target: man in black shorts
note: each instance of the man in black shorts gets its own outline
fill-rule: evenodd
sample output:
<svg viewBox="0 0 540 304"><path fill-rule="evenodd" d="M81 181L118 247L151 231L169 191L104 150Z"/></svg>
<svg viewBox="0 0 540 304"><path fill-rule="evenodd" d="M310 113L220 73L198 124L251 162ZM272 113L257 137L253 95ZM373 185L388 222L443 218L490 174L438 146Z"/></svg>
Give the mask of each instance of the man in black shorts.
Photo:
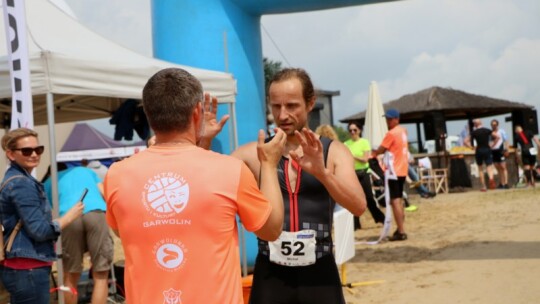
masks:
<svg viewBox="0 0 540 304"><path fill-rule="evenodd" d="M499 138L497 134L488 128L483 127L481 119L473 119L473 130L470 135L470 136L465 139L465 146L472 148L473 139L476 144L474 145L475 149L475 157L478 167L479 177L481 185L481 191L485 192L487 190L484 177L483 164L485 164L489 180L489 189L496 189L496 184L494 180L493 161L491 149L493 145L497 142Z"/></svg>
<svg viewBox="0 0 540 304"><path fill-rule="evenodd" d="M403 191L404 183L408 174L408 159L409 155L407 133L406 129L399 125L400 113L395 109L388 109L385 114L386 122L389 130L386 134L380 146L372 153L372 157L377 157L380 153L385 153L385 164L387 172L385 173L391 176L388 180L388 187L390 195L390 201L397 227L397 229L389 239L391 241L402 241L407 239L404 226L405 216L403 202Z"/></svg>
<svg viewBox="0 0 540 304"><path fill-rule="evenodd" d="M522 164L526 181L527 187L531 186L534 187L535 185L535 179L533 171L536 163L538 152L538 148L540 148L540 140L529 130L525 130L518 124L515 128L515 138L521 149L521 156ZM535 142L537 146L535 149L533 142Z"/></svg>
<svg viewBox="0 0 540 304"><path fill-rule="evenodd" d="M493 142L492 148L492 152L493 162L499 176L499 184L497 188L502 189L509 189L508 180L508 172L506 164L506 158L508 154L508 143L506 134L504 129L499 128L499 123L497 119L493 119L491 122L491 126L492 130L499 138L497 141Z"/></svg>
<svg viewBox="0 0 540 304"><path fill-rule="evenodd" d="M262 304L271 303L292 304L296 303L325 304L345 304L341 282L333 254L333 245L331 233L334 207L337 202L356 216L360 216L366 209L366 198L354 170L354 160L348 148L341 142L319 137L308 128L308 114L314 107L316 98L314 87L308 74L302 69L287 68L277 73L271 81L268 93L268 101L277 126L287 134L287 141L277 170L284 204L284 217L283 230L278 240L271 242L259 240L259 249L255 264L253 281L249 303ZM232 154L246 163L257 179L262 168L257 158L257 142L245 144Z"/></svg>

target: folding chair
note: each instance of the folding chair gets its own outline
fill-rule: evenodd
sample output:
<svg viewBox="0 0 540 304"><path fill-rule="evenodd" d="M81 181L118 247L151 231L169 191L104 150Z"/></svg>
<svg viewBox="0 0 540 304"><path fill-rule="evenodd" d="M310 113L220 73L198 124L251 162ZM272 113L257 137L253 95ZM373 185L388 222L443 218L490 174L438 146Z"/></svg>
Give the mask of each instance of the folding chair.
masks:
<svg viewBox="0 0 540 304"><path fill-rule="evenodd" d="M432 165L429 157L425 157L417 160L419 165L417 169L419 178L419 181L431 191L435 193L448 193L448 168L440 168L436 169L432 168Z"/></svg>

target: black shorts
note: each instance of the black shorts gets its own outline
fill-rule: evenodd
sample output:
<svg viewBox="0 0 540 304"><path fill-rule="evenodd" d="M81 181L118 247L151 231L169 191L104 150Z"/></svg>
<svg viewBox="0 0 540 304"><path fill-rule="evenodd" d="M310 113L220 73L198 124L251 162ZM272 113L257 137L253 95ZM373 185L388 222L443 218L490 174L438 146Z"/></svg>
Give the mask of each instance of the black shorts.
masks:
<svg viewBox="0 0 540 304"><path fill-rule="evenodd" d="M283 266L270 262L268 256L260 254L257 257L254 270L254 274L249 303L254 304L287 303L333 304L345 304L339 273L333 255L329 254L318 259L315 264L307 266L293 267Z"/></svg>
<svg viewBox="0 0 540 304"><path fill-rule="evenodd" d="M525 165L534 166L536 162L536 155L532 155L528 153L527 154L523 153L521 159L522 157L522 164Z"/></svg>
<svg viewBox="0 0 540 304"><path fill-rule="evenodd" d="M488 166L493 164L493 163L492 153L490 149L481 148L483 149L477 149L475 153L475 157L477 165L483 165L484 163Z"/></svg>
<svg viewBox="0 0 540 304"><path fill-rule="evenodd" d="M505 162L504 150L502 149L495 149L497 150L492 150L492 159L494 163L500 163Z"/></svg>
<svg viewBox="0 0 540 304"><path fill-rule="evenodd" d="M390 199L402 198L403 197L404 183L407 177L403 176L398 176L396 180L389 179L388 182L389 191L390 195Z"/></svg>

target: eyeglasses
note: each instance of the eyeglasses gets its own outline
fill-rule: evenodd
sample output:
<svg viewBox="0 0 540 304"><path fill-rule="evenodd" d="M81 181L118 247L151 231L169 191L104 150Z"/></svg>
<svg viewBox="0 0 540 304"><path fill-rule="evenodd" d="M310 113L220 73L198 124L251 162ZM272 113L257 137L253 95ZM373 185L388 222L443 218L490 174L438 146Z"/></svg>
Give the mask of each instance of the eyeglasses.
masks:
<svg viewBox="0 0 540 304"><path fill-rule="evenodd" d="M22 155L27 157L32 155L34 152L38 155L41 155L44 151L44 146L38 146L34 148L28 147L20 148L16 149L12 149L15 151L20 150Z"/></svg>
<svg viewBox="0 0 540 304"><path fill-rule="evenodd" d="M355 133L359 131L358 129L349 129L349 131L348 129L349 133Z"/></svg>

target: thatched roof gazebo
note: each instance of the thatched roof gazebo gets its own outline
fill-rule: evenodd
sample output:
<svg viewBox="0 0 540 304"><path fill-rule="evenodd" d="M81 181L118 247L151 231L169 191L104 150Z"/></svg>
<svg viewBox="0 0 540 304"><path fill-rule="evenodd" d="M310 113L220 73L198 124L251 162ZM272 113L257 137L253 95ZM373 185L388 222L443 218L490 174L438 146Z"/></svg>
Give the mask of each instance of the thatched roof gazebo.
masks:
<svg viewBox="0 0 540 304"><path fill-rule="evenodd" d="M400 111L401 115L400 121L403 123L412 123L423 122L427 113L434 112L441 112L446 120L460 120L472 118L479 118L505 114L517 110L533 109L533 106L528 105L521 103L479 95L469 93L449 88L443 88L435 86L412 94L405 95L397 99L383 104L384 109L394 108ZM343 124L353 121L359 122L363 124L365 117L365 111L364 111L340 120Z"/></svg>
<svg viewBox="0 0 540 304"><path fill-rule="evenodd" d="M536 119L536 113L533 106L522 103L515 102L479 95L469 93L449 88L443 88L435 86L412 94L405 95L393 101L383 104L384 109L394 108L400 111L400 119L401 123L412 123L416 124L419 152L422 148L422 141L420 137L420 123L423 123L424 129L425 139L438 139L441 134L446 134L446 121L459 120L468 120L472 126L472 118L478 118L494 116L503 114L512 113L513 117L513 122L517 121L521 124L520 120L532 113ZM364 111L340 120L341 123L357 122L360 126L364 124L366 111Z"/></svg>

